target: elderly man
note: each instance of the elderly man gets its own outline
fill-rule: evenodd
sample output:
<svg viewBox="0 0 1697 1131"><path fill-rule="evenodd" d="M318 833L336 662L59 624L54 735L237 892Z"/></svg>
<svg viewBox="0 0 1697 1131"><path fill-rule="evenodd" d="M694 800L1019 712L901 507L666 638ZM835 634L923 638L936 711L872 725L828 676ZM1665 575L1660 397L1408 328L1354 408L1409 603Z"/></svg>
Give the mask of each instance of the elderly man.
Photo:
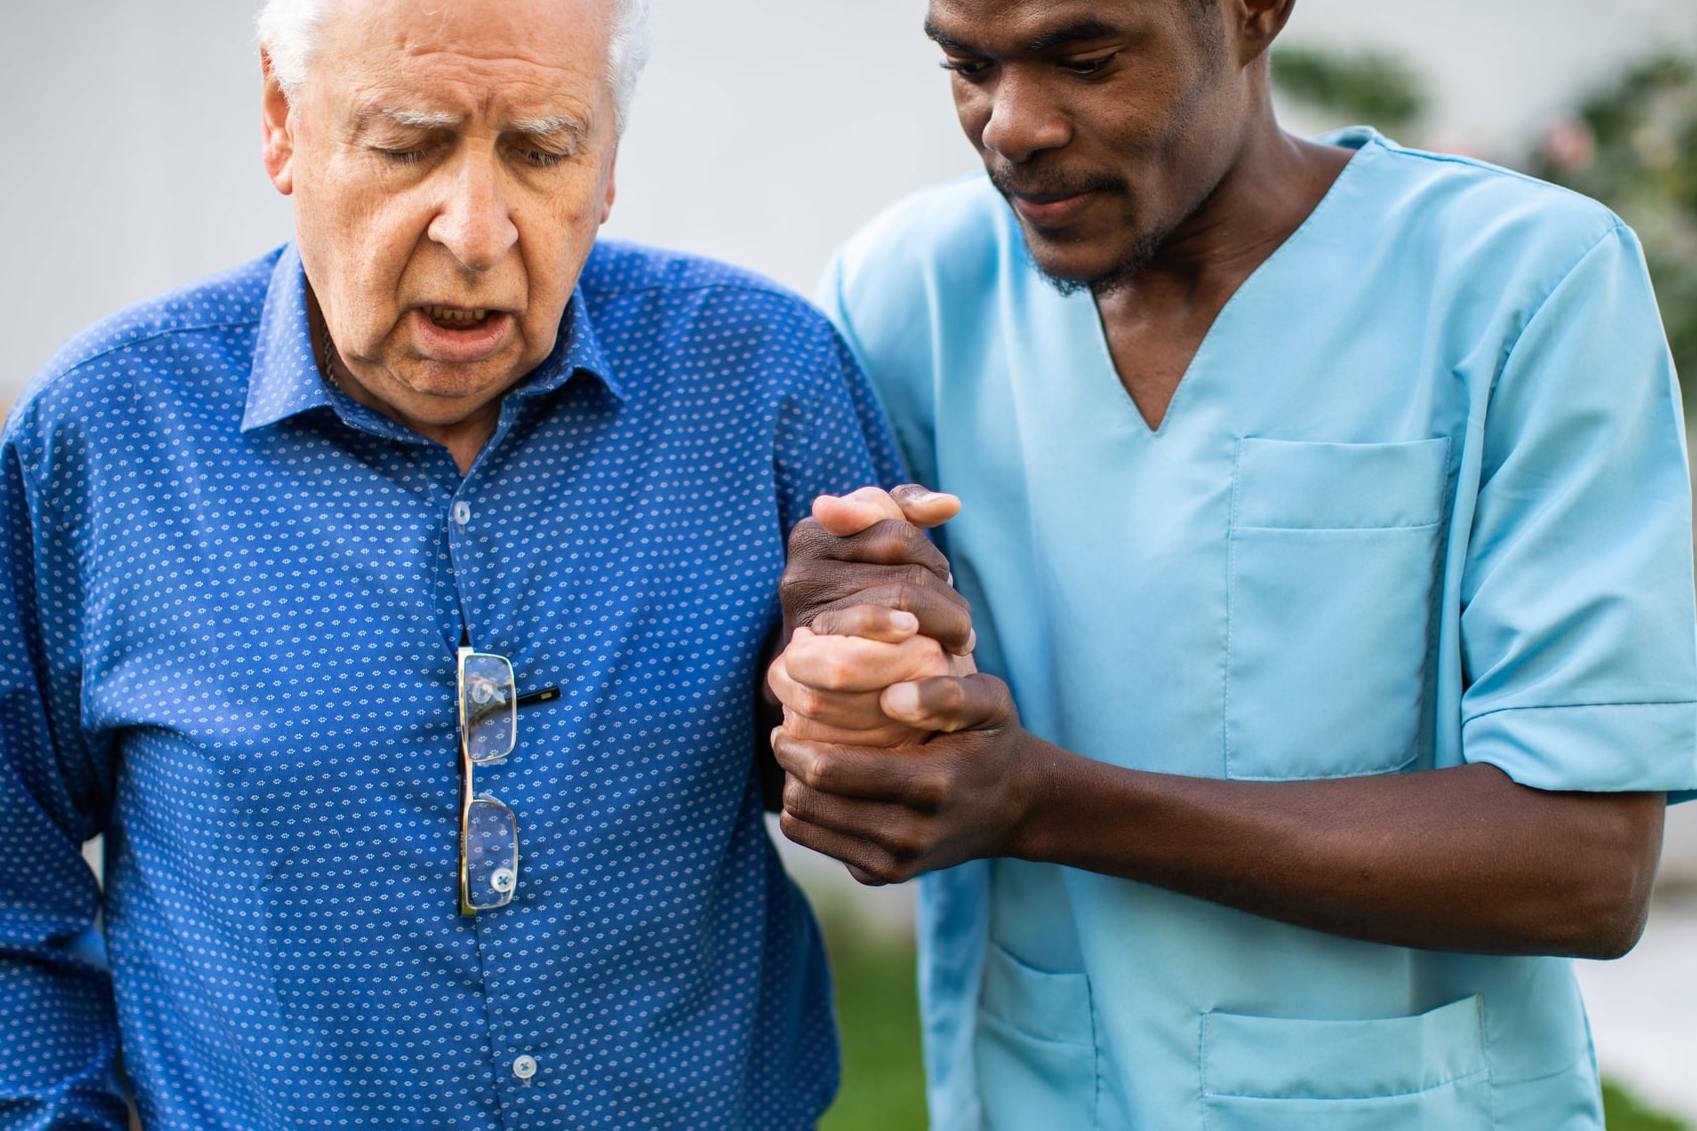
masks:
<svg viewBox="0 0 1697 1131"><path fill-rule="evenodd" d="M766 839L752 756L763 642L776 628L785 534L818 494L897 478L892 445L867 387L827 322L798 299L730 268L595 239L612 203L619 131L644 54L643 0L272 0L264 14L264 163L297 212L297 244L108 321L69 346L14 411L4 437L5 600L0 605L5 714L0 751L0 1128L121 1127L116 1054L148 1126L166 1128L811 1127L833 1094L837 1073L826 970L814 922ZM78 849L105 833L104 896ZM83 943L102 911L110 974Z"/></svg>
<svg viewBox="0 0 1697 1131"><path fill-rule="evenodd" d="M1545 1131L1601 1128L1597 1075L1569 955L1621 955L1641 931L1667 797L1697 790L1697 709L1689 492L1678 390L1637 241L1595 203L1476 162L1410 151L1360 128L1312 145L1282 133L1269 105L1267 50L1291 13L1291 0L932 0L927 27L951 72L956 108L989 176L921 195L878 221L843 252L823 297L879 388L915 472L965 504L941 538L976 619L978 676L937 676L945 657L876 587L894 576L922 631L964 650L969 618L942 590L951 570L882 494L822 502L793 545L786 605L801 631L771 676L789 710L784 828L876 881L922 873L923 991L932 1117L939 1128ZM940 501L905 497L916 521L935 522Z"/></svg>

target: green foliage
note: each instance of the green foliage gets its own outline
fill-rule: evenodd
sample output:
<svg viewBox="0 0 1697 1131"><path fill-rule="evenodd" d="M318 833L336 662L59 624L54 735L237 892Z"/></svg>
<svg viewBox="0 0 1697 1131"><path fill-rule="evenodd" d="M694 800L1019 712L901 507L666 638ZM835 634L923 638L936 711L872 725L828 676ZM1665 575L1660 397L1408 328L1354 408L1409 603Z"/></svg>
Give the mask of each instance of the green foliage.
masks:
<svg viewBox="0 0 1697 1131"><path fill-rule="evenodd" d="M1638 64L1579 103L1572 115L1528 143L1520 153L1497 154L1496 160L1596 198L1622 216L1642 239L1676 365L1685 376L1688 405L1697 406L1697 62L1687 56L1661 54ZM1274 83L1288 96L1416 141L1427 98L1423 77L1394 55L1372 52L1349 54L1289 46L1274 53Z"/></svg>
<svg viewBox="0 0 1697 1131"><path fill-rule="evenodd" d="M1341 53L1292 45L1274 51L1272 76L1279 89L1294 99L1346 115L1359 122L1371 124L1390 134L1415 123L1427 107L1423 83L1411 67L1392 53L1372 51Z"/></svg>
<svg viewBox="0 0 1697 1131"><path fill-rule="evenodd" d="M1604 1082L1605 1123L1609 1131L1688 1131L1687 1125L1678 1120L1651 1110L1618 1087Z"/></svg>
<svg viewBox="0 0 1697 1131"><path fill-rule="evenodd" d="M1676 363L1686 378L1688 394L1697 395L1697 62L1680 56L1658 56L1643 62L1581 103L1573 117L1551 129L1528 163L1530 172L1602 201L1620 214L1642 239Z"/></svg>

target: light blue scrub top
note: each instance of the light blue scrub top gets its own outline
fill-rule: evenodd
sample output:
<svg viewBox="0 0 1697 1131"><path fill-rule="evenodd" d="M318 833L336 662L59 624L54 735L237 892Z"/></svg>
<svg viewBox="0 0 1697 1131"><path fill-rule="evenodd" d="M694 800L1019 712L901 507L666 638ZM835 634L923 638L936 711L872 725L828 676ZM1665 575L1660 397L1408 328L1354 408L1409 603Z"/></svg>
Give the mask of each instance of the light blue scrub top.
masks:
<svg viewBox="0 0 1697 1131"><path fill-rule="evenodd" d="M1007 680L1030 730L1079 754L1141 771L1262 781L1405 772L1489 761L1525 785L1549 790L1697 791L1691 504L1678 388L1638 243L1612 213L1582 197L1478 163L1403 149L1364 129L1328 138L1358 151L1318 209L1226 306L1153 433L1116 378L1091 296L1064 297L1033 270L1012 214L982 177L919 195L878 220L843 251L825 281L823 301L878 386L917 477L965 500L944 538L959 586L977 612L979 664ZM921 985L932 1119L937 1128L1342 1131L1602 1128L1596 1069L1583 1007L1568 960L1433 953L1330 937L1133 882L1051 865L994 860L924 877L921 893Z"/></svg>

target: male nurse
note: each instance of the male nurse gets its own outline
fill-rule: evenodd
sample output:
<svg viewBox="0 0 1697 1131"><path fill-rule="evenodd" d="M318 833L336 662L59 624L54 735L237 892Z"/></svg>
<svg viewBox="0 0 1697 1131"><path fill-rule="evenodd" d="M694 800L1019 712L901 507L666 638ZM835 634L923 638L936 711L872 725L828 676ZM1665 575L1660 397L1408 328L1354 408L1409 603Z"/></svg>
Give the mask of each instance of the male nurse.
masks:
<svg viewBox="0 0 1697 1131"><path fill-rule="evenodd" d="M788 707L784 830L877 881L922 877L922 985L931 1115L937 1128L1568 1131L1602 1128L1597 1070L1569 957L1622 955L1641 933L1668 800L1697 789L1691 506L1678 388L1637 239L1593 201L1474 161L1413 151L1362 128L1310 143L1282 132L1270 106L1268 49L1293 12L1292 0L932 0L926 29L943 53L960 119L988 174L922 194L888 213L846 247L825 281L825 303L880 390L916 475L963 500L932 558L914 529L939 503L916 492L823 500L794 542L786 598L797 632L771 683ZM938 676L943 644L963 652L971 623L981 675Z"/></svg>

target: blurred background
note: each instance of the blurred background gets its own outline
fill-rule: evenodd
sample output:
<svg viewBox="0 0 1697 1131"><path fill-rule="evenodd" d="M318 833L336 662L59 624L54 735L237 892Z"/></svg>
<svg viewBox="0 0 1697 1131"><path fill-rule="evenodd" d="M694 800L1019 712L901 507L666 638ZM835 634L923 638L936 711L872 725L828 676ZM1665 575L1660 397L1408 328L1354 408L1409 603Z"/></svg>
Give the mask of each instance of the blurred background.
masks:
<svg viewBox="0 0 1697 1131"><path fill-rule="evenodd" d="M52 4L10 4L0 48L0 103L12 107L0 181L0 241L13 267L0 274L0 404L9 403L66 337L117 308L254 256L290 237L290 211L265 180L258 158L258 67L251 36L252 0L60 0ZM902 193L977 168L954 122L936 53L920 34L922 0L656 0L654 57L621 155L620 198L609 233L735 260L807 293L835 245ZM1429 0L1417 6L1302 0L1275 59L1281 106L1289 127L1306 133L1363 121L1406 143L1478 156L1568 184L1613 206L1645 237L1675 355L1697 388L1697 0ZM1661 883L1645 941L1619 963L1581 965L1599 1056L1610 1079L1611 1129L1697 1128L1697 804L1672 811ZM924 1126L913 996L910 890L863 891L831 864L793 849L786 853L826 920L837 969L846 1058L844 1091L825 1128L893 1131Z"/></svg>

